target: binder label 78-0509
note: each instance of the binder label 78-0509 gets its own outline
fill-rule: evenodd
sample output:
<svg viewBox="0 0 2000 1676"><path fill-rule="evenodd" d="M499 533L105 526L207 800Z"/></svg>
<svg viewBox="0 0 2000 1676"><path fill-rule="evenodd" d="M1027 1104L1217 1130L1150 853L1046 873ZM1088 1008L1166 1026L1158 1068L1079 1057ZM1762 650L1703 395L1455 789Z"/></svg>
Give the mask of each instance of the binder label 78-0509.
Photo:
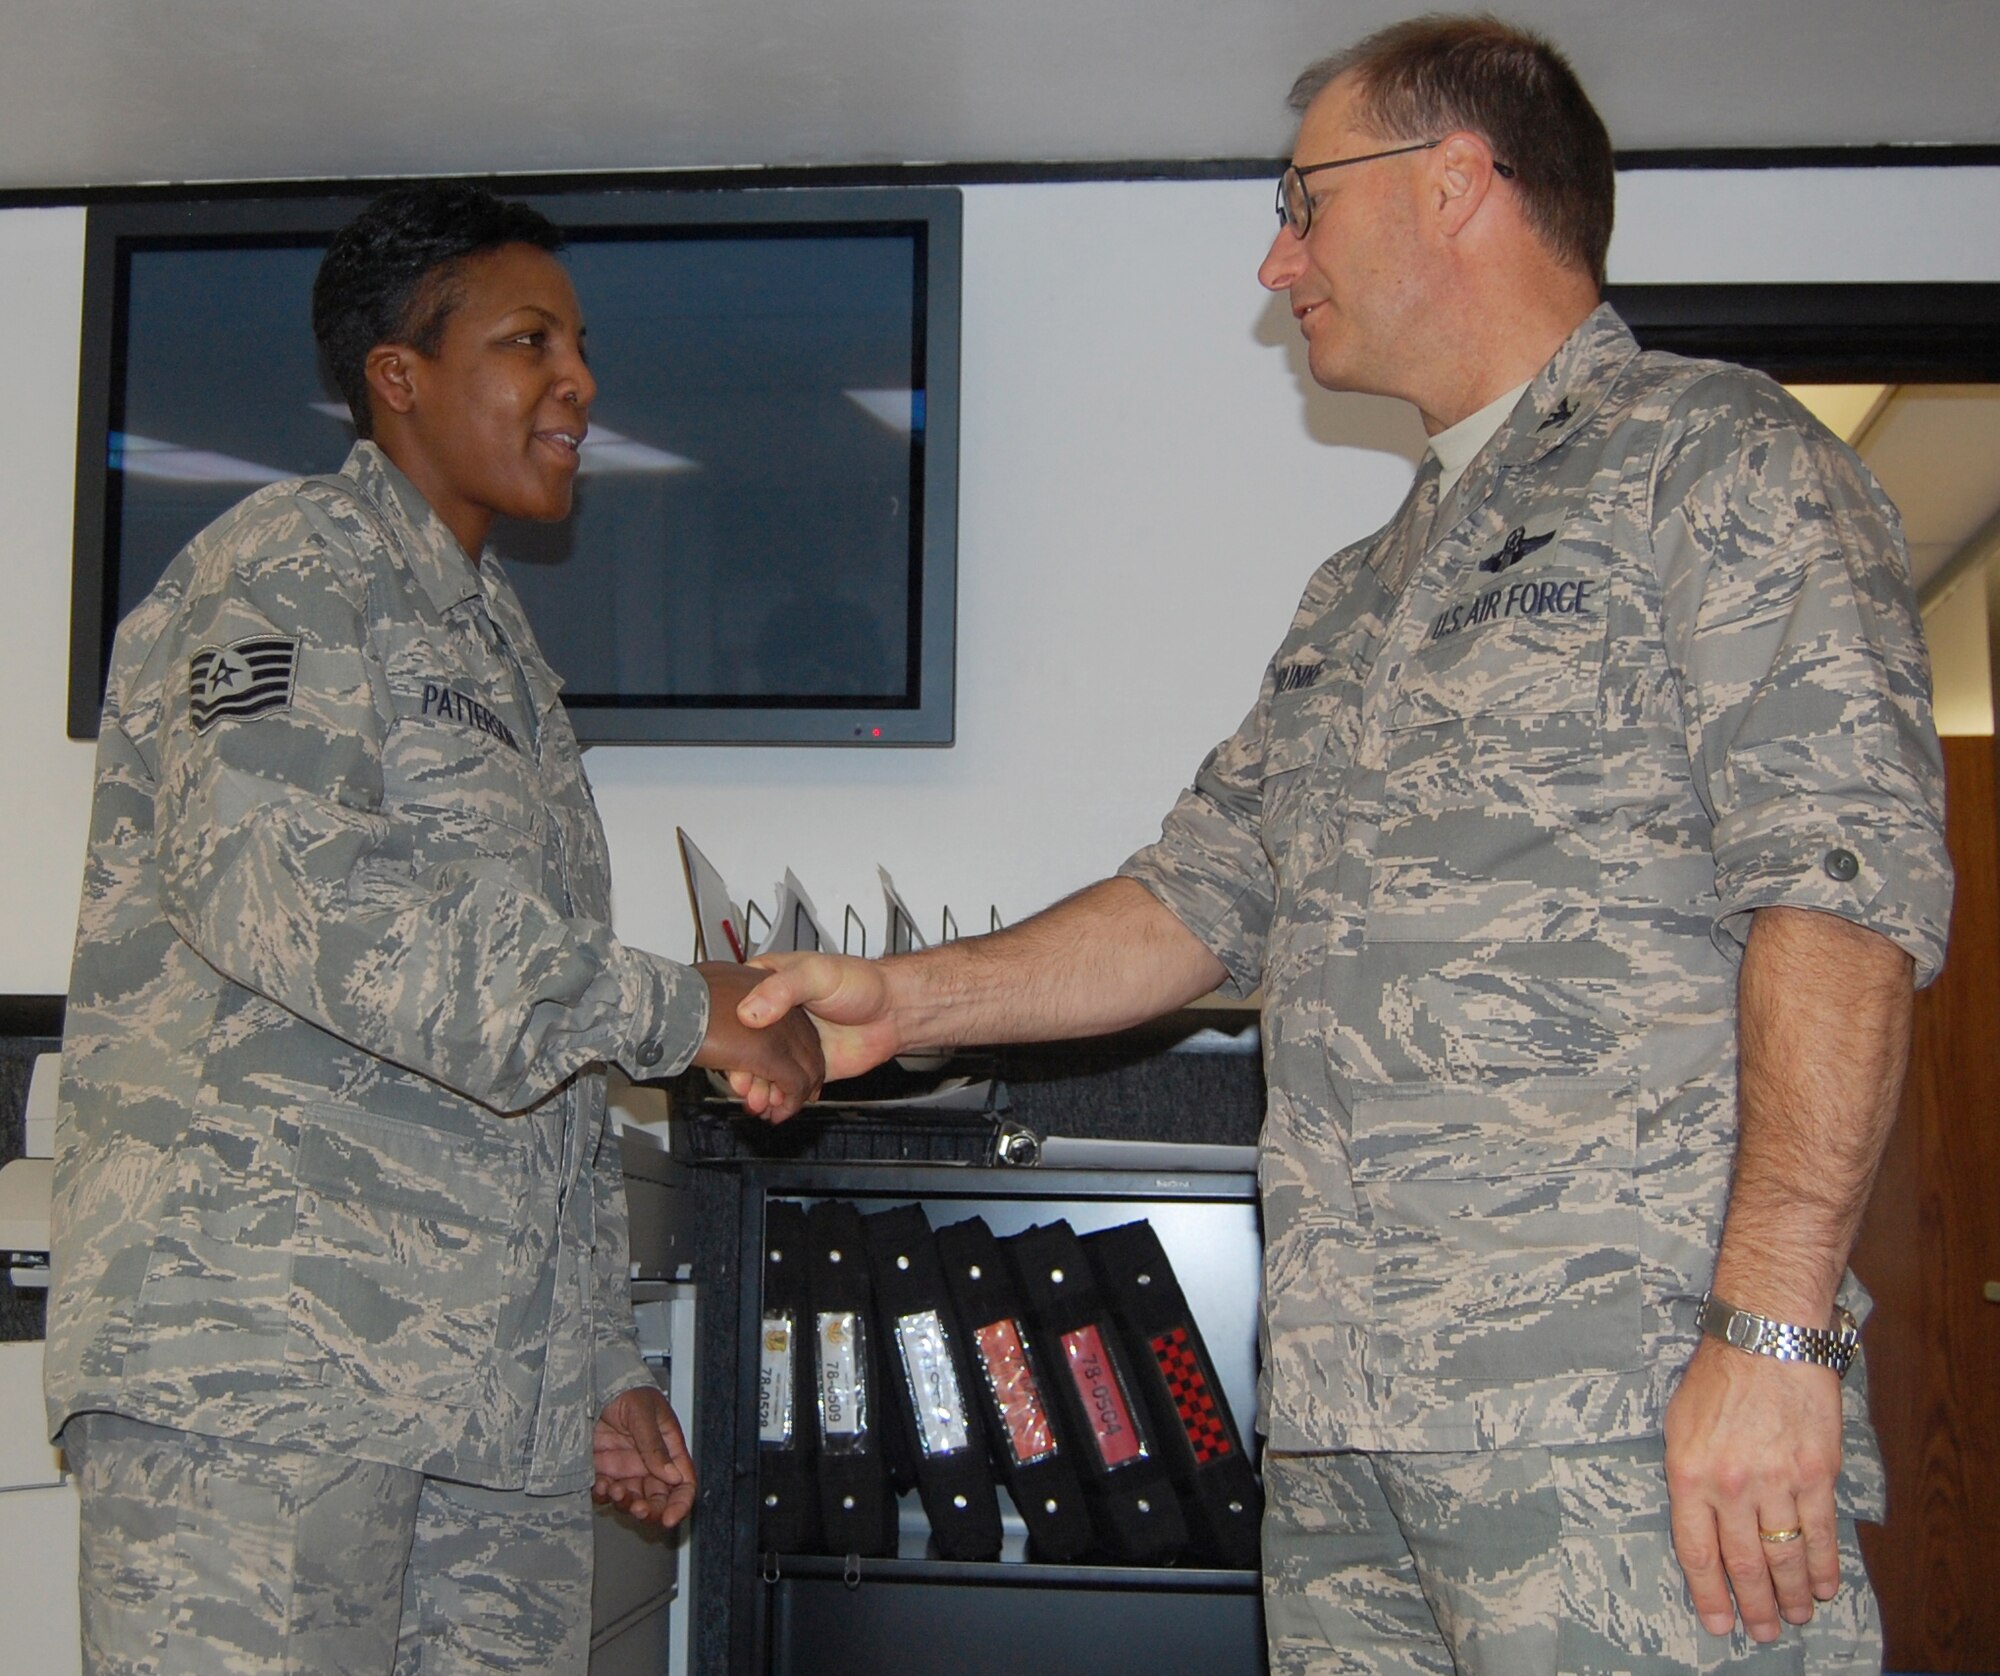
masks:
<svg viewBox="0 0 2000 1676"><path fill-rule="evenodd" d="M818 1399L823 1450L830 1454L858 1454L867 1448L868 1406L864 1325L856 1311L830 1311L817 1314Z"/></svg>

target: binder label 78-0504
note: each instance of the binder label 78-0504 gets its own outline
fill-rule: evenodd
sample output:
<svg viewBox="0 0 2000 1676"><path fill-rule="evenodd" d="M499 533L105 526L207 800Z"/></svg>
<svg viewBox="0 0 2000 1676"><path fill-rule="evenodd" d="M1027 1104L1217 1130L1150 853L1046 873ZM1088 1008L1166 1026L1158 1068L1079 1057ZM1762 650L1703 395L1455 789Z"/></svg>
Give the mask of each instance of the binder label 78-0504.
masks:
<svg viewBox="0 0 2000 1676"><path fill-rule="evenodd" d="M1135 1424L1125 1389L1097 1326L1092 1324L1062 1334L1062 1342L1068 1367L1089 1422L1099 1457L1105 1468L1114 1469L1147 1456L1147 1447Z"/></svg>

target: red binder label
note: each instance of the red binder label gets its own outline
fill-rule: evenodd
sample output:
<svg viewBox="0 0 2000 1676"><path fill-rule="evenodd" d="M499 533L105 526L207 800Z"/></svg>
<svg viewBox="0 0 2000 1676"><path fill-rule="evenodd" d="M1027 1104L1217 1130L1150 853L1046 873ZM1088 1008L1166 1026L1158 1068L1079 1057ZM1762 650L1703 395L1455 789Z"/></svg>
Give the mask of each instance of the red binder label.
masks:
<svg viewBox="0 0 2000 1676"><path fill-rule="evenodd" d="M1092 1324L1063 1334L1062 1341L1069 1370L1085 1409L1100 1459L1108 1470L1145 1457L1147 1450L1132 1417L1130 1403L1097 1327Z"/></svg>
<svg viewBox="0 0 2000 1676"><path fill-rule="evenodd" d="M1150 1344L1199 1466L1230 1454L1233 1448L1215 1396L1184 1326L1150 1339Z"/></svg>
<svg viewBox="0 0 2000 1676"><path fill-rule="evenodd" d="M974 1335L986 1377L1003 1421L1010 1454L1017 1465L1027 1465L1056 1455L1058 1446L1016 1322L1005 1317L978 1330Z"/></svg>

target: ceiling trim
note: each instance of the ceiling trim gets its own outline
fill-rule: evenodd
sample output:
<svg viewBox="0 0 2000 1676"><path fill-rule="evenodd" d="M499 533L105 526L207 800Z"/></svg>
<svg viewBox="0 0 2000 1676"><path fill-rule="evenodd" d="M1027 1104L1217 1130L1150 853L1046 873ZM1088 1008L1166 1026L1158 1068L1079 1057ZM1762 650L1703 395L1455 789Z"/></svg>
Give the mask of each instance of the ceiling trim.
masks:
<svg viewBox="0 0 2000 1676"><path fill-rule="evenodd" d="M1275 179L1285 165L1285 158L1238 158L1197 160L1126 160L1099 162L821 165L792 167L766 166L526 174L475 174L460 176L505 193L536 194L629 189L707 191L816 187L941 186L1166 180L1177 181ZM256 180L136 186L0 189L0 208L158 201L225 200L278 195L308 197L365 195L420 176Z"/></svg>
<svg viewBox="0 0 2000 1676"><path fill-rule="evenodd" d="M1927 609L1946 594L1966 575L2000 554L2000 511L1996 511L1955 551L1921 588L1918 597L1920 607Z"/></svg>
<svg viewBox="0 0 2000 1676"><path fill-rule="evenodd" d="M1622 172L1654 171L1975 167L2000 167L2000 145L1903 143L1895 144L1769 148L1735 147L1628 150L1615 153L1616 167Z"/></svg>
<svg viewBox="0 0 2000 1676"><path fill-rule="evenodd" d="M1644 347L1750 364L1786 382L1869 383L2000 383L2000 283L1827 283L1812 284L1612 285L1605 293Z"/></svg>
<svg viewBox="0 0 2000 1676"><path fill-rule="evenodd" d="M1103 161L827 165L467 175L500 191L523 193L675 187L695 192L758 188L961 185L1274 179L1289 159L1275 156L1201 159L1134 159ZM1615 153L1618 171L1904 168L2000 167L2000 145L1884 145L1880 146L1639 150ZM0 209L53 207L162 200L223 199L269 195L351 195L392 185L408 176L246 180L138 185L85 185L0 189Z"/></svg>

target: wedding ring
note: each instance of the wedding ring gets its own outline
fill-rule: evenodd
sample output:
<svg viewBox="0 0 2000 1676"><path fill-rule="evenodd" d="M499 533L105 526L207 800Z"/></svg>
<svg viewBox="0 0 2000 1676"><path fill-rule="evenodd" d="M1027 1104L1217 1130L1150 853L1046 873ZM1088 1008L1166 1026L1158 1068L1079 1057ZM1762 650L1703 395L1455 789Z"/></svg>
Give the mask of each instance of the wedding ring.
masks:
<svg viewBox="0 0 2000 1676"><path fill-rule="evenodd" d="M1802 1527L1795 1526L1773 1532L1760 1529L1759 1534L1762 1541L1769 1544L1786 1544L1799 1540L1802 1535Z"/></svg>

